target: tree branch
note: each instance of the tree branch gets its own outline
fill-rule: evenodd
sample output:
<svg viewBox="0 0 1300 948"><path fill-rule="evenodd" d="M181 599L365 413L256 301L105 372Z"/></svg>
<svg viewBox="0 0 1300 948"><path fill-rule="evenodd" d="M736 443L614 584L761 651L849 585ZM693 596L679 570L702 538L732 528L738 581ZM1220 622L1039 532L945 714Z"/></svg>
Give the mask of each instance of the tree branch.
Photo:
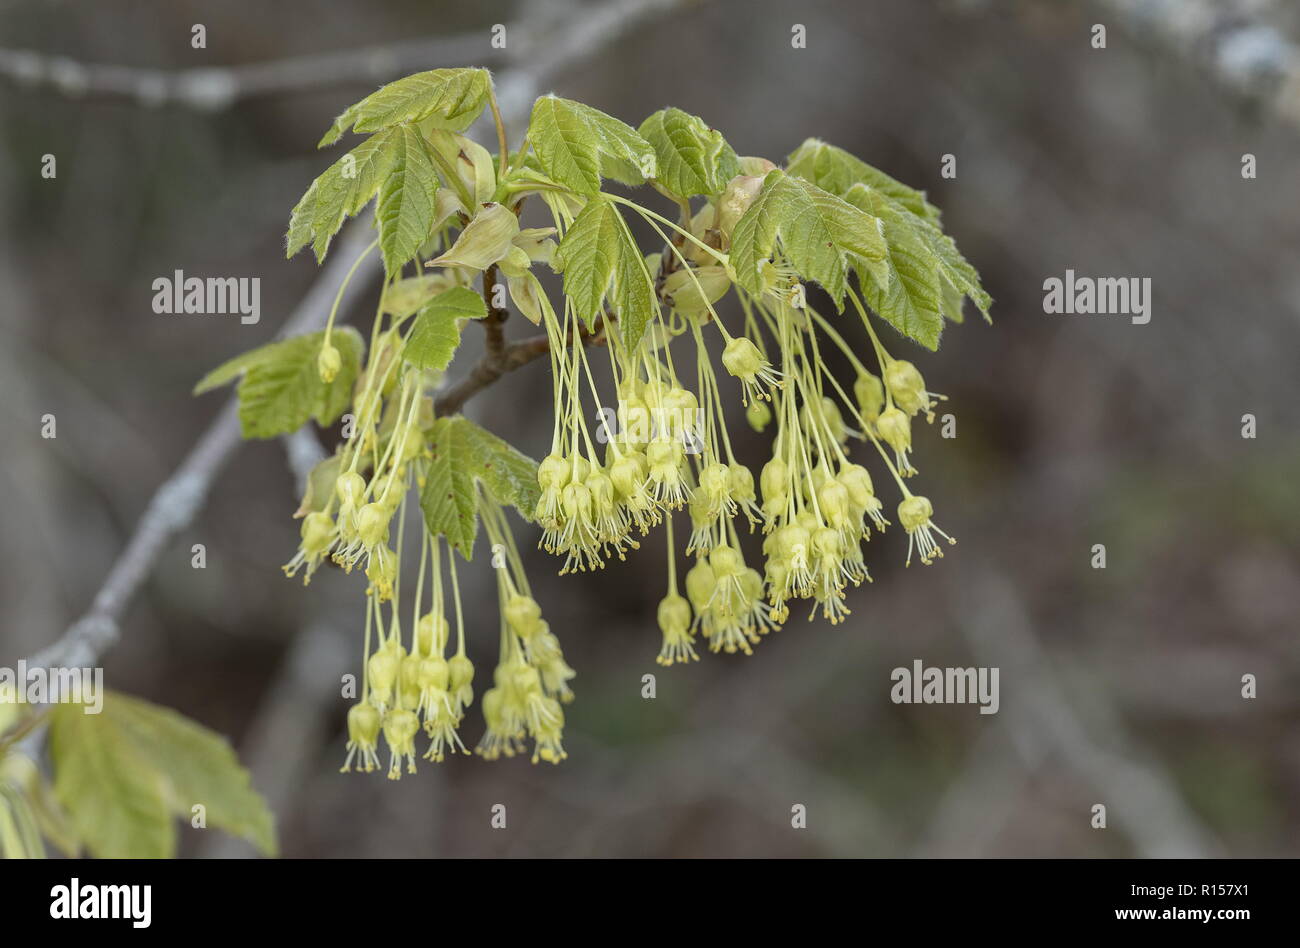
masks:
<svg viewBox="0 0 1300 948"><path fill-rule="evenodd" d="M173 105L205 112L223 111L242 99L281 92L296 92L349 83L376 82L436 64L454 63L464 60L467 49L482 48L474 54L479 61L492 62L507 58L505 50L490 49L485 30L474 34L423 38L386 45L239 66L166 70L107 64L80 63L70 58L17 49L0 49L0 74L23 86L46 87L70 97L126 98L149 107Z"/></svg>
<svg viewBox="0 0 1300 948"><path fill-rule="evenodd" d="M191 524L206 501L211 484L242 442L235 396L231 397L174 473L158 488L85 615L75 622L60 640L34 656L29 665L47 667L86 667L94 664L103 651L115 642L119 633L118 625L128 603L143 584L163 550L179 532ZM342 277L371 238L367 228L352 226L278 335L296 335L322 327ZM377 258L368 257L357 271L364 279L354 280L350 296L359 292L362 285L377 273Z"/></svg>
<svg viewBox="0 0 1300 948"><path fill-rule="evenodd" d="M0 48L0 77L29 88L47 88L71 98L92 97L130 100L150 108L170 105L206 112L223 111L243 99L279 93L294 93L347 84L376 83L435 66L516 64L541 59L542 63L529 69L533 79L542 79L570 61L602 48L636 22L659 9L680 4L680 0L623 0L604 4L569 4L574 10L557 14L552 4L505 25L508 44L501 48L493 47L488 27L446 36L436 36L243 65L172 70L80 62L69 57L22 49ZM583 39L573 41L557 40L567 32Z"/></svg>

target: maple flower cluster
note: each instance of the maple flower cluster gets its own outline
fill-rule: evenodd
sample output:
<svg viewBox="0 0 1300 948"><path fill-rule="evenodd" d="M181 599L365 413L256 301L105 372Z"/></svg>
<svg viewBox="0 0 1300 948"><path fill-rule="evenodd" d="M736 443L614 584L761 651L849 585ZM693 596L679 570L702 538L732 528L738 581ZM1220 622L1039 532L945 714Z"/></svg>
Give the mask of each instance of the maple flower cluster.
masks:
<svg viewBox="0 0 1300 948"><path fill-rule="evenodd" d="M327 562L367 578L362 679L348 716L345 770L411 772L417 761L469 751L459 732L476 694L457 560L469 561L480 529L487 535L498 600L498 648L491 686L478 695L486 729L474 750L487 760L530 752L533 762L564 760L563 726L573 673L530 588L505 508L538 525L541 548L557 557L561 574L592 571L631 555L653 528L667 531L667 590L656 611L664 666L698 659L698 649L747 654L803 600L833 624L848 616L847 589L870 580L863 545L896 519L908 538L906 562L933 563L954 540L936 525L930 500L911 491L913 423L933 420L939 400L914 364L889 354L879 332L885 324L933 350L946 320L960 322L966 297L986 315L990 300L923 195L835 147L810 138L784 164L738 156L715 129L680 109L662 109L635 129L591 107L550 95L536 100L522 147L511 152L486 70L446 69L417 74L382 88L340 115L321 143L330 145L349 130L370 136L314 181L292 214L289 255L310 244L320 260L343 221L375 199L376 240L388 276L367 347L356 331L335 325L338 297L325 330L241 355L210 373L197 392L238 379L244 435L263 438L345 417L343 442L312 474L301 508L301 543L284 571L308 581ZM542 333L529 347L549 354L555 409L550 449L537 464L465 417L435 412L435 398L467 322L504 318L507 300ZM726 416L742 412L755 431L774 429L770 458L752 467L734 452ZM604 188L604 179L650 187L677 207L671 218ZM496 154L461 134L489 105L497 125ZM893 500L882 499L866 465L852 457L855 441L883 467ZM653 232L659 251L646 255L638 246L628 219ZM826 358L832 351L854 368L853 381L837 379ZM522 227L525 205L545 210L544 226ZM558 297L537 277L544 267L563 277ZM419 506L418 540L407 537L407 505ZM857 348L845 337L856 323L865 342ZM812 305L814 285L831 306Z"/></svg>

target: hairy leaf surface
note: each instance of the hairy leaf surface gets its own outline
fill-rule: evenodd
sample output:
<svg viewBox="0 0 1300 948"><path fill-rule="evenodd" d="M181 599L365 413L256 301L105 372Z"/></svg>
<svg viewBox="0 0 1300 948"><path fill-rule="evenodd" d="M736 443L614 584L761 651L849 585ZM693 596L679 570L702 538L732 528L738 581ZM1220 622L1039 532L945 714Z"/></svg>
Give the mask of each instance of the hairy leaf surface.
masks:
<svg viewBox="0 0 1300 948"><path fill-rule="evenodd" d="M452 359L461 339L461 319L481 319L487 315L485 303L479 294L465 287L453 287L436 296L423 307L417 316L403 352L405 360L419 367L440 370L445 369Z"/></svg>
<svg viewBox="0 0 1300 948"><path fill-rule="evenodd" d="M421 247L430 237L436 217L435 198L439 185L439 180L426 144L416 131L407 126L395 130L394 156L387 176L381 186L376 214L381 252L387 272L393 274L414 257Z"/></svg>
<svg viewBox="0 0 1300 948"><path fill-rule="evenodd" d="M640 185L655 169L655 151L646 140L628 125L590 106L554 96L544 96L535 101L531 115L528 135L542 170L556 182L579 193L594 195L599 191L602 177L608 177L629 185Z"/></svg>
<svg viewBox="0 0 1300 948"><path fill-rule="evenodd" d="M779 249L804 279L819 282L839 306L844 296L848 263L861 263L884 283L888 278L886 263L887 250L881 220L803 179L775 169L764 180L762 191L736 225L732 238L731 262L740 284L755 294L763 291L762 265Z"/></svg>
<svg viewBox="0 0 1300 948"><path fill-rule="evenodd" d="M912 213L935 224L939 222L940 210L928 202L924 193L907 186L842 149L817 139L809 138L787 158L787 172L804 178L842 198L854 184L864 184L886 195Z"/></svg>
<svg viewBox="0 0 1300 948"><path fill-rule="evenodd" d="M667 108L650 115L637 131L654 148L657 169L652 177L664 188L681 198L722 193L730 179L740 172L736 154L718 131L710 128L698 117L676 108Z"/></svg>
<svg viewBox="0 0 1300 948"><path fill-rule="evenodd" d="M439 127L453 131L460 131L472 124L487 103L491 80L487 70L479 68L445 68L418 73L385 85L338 116L317 147L322 147L334 143L351 127L358 132L373 132L400 124L418 122L433 118Z"/></svg>

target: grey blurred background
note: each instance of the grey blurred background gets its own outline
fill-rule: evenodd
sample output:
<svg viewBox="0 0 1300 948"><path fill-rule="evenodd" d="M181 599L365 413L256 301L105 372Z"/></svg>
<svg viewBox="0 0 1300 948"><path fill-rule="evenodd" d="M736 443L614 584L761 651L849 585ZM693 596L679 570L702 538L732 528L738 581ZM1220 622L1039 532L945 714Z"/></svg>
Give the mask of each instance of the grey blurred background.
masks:
<svg viewBox="0 0 1300 948"><path fill-rule="evenodd" d="M714 2L653 7L617 38L541 83L632 123L670 103L704 116L742 153L780 160L809 135L839 144L929 195L995 298L994 323L949 327L939 354L912 351L930 386L949 395L959 437L918 434L920 480L958 546L932 568L903 571L905 544L896 528L867 548L875 584L852 593L847 624L790 622L747 658L709 655L690 667L658 668L654 608L665 588L661 544L593 576L558 578L530 528L517 524L538 598L577 672L562 766L455 758L399 782L339 774L344 738L338 675L358 669L362 613L361 581L325 570L307 591L278 572L296 546L295 485L280 443L248 443L222 471L200 517L166 546L104 659L108 685L172 706L231 737L276 811L286 856L1060 856L1300 854L1300 514L1296 360L1300 328L1300 12L1278 2ZM313 145L336 113L386 80L436 65L522 66L488 47L492 23L508 24L506 55L552 17L594 17L612 5L403 2L6 2L0 17L0 437L4 442L0 664L39 652L85 611L153 493L221 408L222 396L189 397L194 381L220 360L270 339L319 273L307 255L285 262L281 243L290 207L333 157ZM262 322L156 316L151 281L175 271L262 278ZM1041 283L1066 271L1153 279L1153 320L1045 316ZM929 665L1001 667L1001 711L890 703L890 670L919 658ZM549 445L549 379L540 361L471 401L466 413L539 457ZM494 659L497 618L493 580L481 554L465 571L472 656L485 679ZM249 855L251 849L185 828L185 855ZM150 75L288 61L288 69L190 75L192 86L159 85ZM735 412L744 457L759 464L767 447ZM376 285L370 282L349 315L368 320ZM493 803L508 806L508 830L488 828ZM191 544L207 544L207 569L190 568ZM300 56L386 48L324 63ZM1108 48L1092 49L1090 27L1108 24ZM42 414L57 415L57 439L39 437ZM1106 544L1108 569L1089 567L1094 543ZM1257 156L1258 179L1242 180L1242 154ZM1108 829L1089 827L1095 803L1107 805ZM807 49L791 48L791 24L807 26ZM808 829L791 829L792 805L807 806ZM110 64L160 73L83 70L76 64ZM645 673L657 674L658 699L640 697ZM940 178L942 155L957 156L957 179ZM1258 698L1241 698L1242 675L1258 677ZM477 356L470 332L453 377ZM1258 438L1241 438L1243 414L1257 416ZM57 179L40 177L44 154L57 155ZM190 47L194 23L206 25L207 49ZM482 733L476 708L463 736ZM231 74L253 83L232 96Z"/></svg>

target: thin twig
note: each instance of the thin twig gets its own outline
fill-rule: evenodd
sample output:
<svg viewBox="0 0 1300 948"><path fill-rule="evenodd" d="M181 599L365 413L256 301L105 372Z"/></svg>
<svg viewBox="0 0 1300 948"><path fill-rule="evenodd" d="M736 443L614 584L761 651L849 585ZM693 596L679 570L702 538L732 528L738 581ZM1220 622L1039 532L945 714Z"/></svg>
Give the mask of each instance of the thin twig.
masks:
<svg viewBox="0 0 1300 948"><path fill-rule="evenodd" d="M503 375L522 367L548 353L551 347L549 338L545 335L538 335L509 344L501 343L499 347L492 345L490 330L488 350L467 376L437 397L435 401L435 414L444 416L455 413L476 393L498 381ZM600 345L604 341L601 333L592 333L584 328L579 331L579 343L583 345Z"/></svg>

